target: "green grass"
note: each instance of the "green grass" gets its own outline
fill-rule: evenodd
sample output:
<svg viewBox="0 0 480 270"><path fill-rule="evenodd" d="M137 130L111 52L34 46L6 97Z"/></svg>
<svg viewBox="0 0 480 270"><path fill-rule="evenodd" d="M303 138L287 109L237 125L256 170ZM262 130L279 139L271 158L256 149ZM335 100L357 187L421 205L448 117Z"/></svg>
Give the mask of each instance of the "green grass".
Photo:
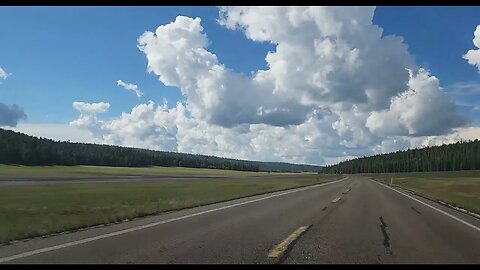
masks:
<svg viewBox="0 0 480 270"><path fill-rule="evenodd" d="M248 172L229 170L195 168L173 167L119 167L97 166L24 166L0 165L0 176L10 175L35 176L48 176L52 175L59 176L74 176L97 175L163 175L204 176L209 175L216 176L227 175L225 176L238 175L261 175L266 173Z"/></svg>
<svg viewBox="0 0 480 270"><path fill-rule="evenodd" d="M335 175L300 174L295 176L270 174L260 178L191 180L132 183L63 184L30 186L21 186L1 187L0 192L0 244L16 239L21 239L117 221L129 218L149 215L166 211L198 206L248 196L313 184L341 178Z"/></svg>
<svg viewBox="0 0 480 270"><path fill-rule="evenodd" d="M475 213L480 213L480 171L460 171L456 172L437 172L415 173L370 174L364 174L389 185L392 178L393 180L393 185L412 191L420 195L433 200L440 200L465 209Z"/></svg>

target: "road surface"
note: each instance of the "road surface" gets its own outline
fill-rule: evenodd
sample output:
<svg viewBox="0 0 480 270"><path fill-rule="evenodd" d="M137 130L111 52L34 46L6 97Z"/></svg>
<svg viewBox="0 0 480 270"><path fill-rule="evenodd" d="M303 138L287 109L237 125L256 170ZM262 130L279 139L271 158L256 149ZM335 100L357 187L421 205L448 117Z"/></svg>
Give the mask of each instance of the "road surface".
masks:
<svg viewBox="0 0 480 270"><path fill-rule="evenodd" d="M45 238L40 238L0 247L0 262L5 263L281 263L286 264L305 263L480 263L480 220L408 193L402 193L364 177L352 175L343 180L321 185L240 199L224 203L184 210L109 226Z"/></svg>

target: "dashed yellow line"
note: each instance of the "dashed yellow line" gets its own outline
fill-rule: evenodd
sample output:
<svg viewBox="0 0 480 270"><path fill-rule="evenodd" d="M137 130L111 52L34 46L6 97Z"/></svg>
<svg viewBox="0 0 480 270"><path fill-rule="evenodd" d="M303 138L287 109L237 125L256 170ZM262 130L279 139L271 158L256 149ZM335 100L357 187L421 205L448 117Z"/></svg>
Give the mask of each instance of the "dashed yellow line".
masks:
<svg viewBox="0 0 480 270"><path fill-rule="evenodd" d="M336 198L330 202L335 203L341 200L341 199L342 198L338 197Z"/></svg>
<svg viewBox="0 0 480 270"><path fill-rule="evenodd" d="M307 230L309 226L302 226L296 230L279 244L276 246L269 252L268 257L271 258L276 258L281 257L286 250L287 250L289 245L294 241L303 233Z"/></svg>

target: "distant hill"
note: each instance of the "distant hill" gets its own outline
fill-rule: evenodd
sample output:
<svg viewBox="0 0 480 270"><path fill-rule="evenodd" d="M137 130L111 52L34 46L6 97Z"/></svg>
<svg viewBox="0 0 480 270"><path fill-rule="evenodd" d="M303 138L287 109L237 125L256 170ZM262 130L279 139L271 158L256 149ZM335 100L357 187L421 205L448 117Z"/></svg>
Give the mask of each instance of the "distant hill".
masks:
<svg viewBox="0 0 480 270"><path fill-rule="evenodd" d="M319 166L300 164L295 164L279 162L260 162L259 165L259 170L261 171L282 172L317 172L322 169L322 168L323 167Z"/></svg>
<svg viewBox="0 0 480 270"><path fill-rule="evenodd" d="M189 154L172 152L158 151L127 147L81 143L76 143L56 141L49 139L39 138L16 132L10 130L0 129L0 164L33 165L86 165L131 167L154 166L177 167L209 168L248 171L296 172L313 171L318 171L322 167L316 166L304 165L276 162L265 162L231 159L212 156Z"/></svg>
<svg viewBox="0 0 480 270"><path fill-rule="evenodd" d="M480 170L480 141L477 139L473 141L464 141L451 144L446 144L439 146L434 146L417 149L411 149L403 151L360 158L342 162L334 165L327 166L321 171L325 173L379 173L402 172L420 172L443 171L476 170Z"/></svg>

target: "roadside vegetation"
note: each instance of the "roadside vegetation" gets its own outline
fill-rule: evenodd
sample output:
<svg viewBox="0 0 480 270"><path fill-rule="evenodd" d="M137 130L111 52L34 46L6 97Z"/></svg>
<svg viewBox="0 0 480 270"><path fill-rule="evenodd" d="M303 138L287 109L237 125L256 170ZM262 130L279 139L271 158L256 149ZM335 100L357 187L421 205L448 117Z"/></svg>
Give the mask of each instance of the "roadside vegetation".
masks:
<svg viewBox="0 0 480 270"><path fill-rule="evenodd" d="M384 183L405 189L432 200L438 201L439 200L475 213L480 215L480 171L476 170L471 171L443 172L388 173L374 174L363 174Z"/></svg>

